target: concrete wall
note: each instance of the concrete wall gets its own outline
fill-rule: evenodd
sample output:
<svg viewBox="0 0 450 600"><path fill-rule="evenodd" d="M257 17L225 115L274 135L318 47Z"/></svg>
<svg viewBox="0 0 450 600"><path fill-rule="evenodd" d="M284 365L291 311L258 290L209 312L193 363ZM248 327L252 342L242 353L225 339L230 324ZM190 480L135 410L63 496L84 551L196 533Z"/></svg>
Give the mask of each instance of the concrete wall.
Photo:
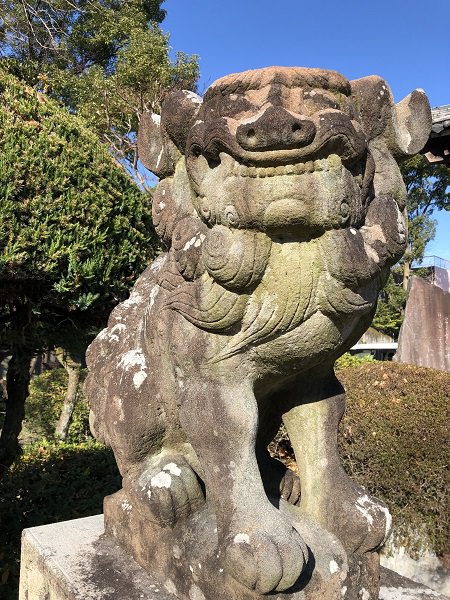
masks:
<svg viewBox="0 0 450 600"><path fill-rule="evenodd" d="M418 277L412 277L410 281L404 321L400 333L396 361L450 371L450 293L444 291L440 288Z"/></svg>

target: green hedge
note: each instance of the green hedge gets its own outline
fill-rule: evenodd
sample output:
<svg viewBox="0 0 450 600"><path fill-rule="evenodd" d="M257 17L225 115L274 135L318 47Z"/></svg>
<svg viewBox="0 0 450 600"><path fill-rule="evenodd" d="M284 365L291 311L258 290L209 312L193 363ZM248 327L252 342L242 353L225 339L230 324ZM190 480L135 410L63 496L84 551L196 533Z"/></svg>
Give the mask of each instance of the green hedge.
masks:
<svg viewBox="0 0 450 600"><path fill-rule="evenodd" d="M448 476L449 454L448 414L450 393L450 374L443 371L395 363L376 361L338 371L338 376L347 390L347 411L341 423L339 443L346 471L388 505L393 516L395 531L401 542L413 551L418 549L416 540L410 538L409 533L415 530L425 532L432 550L442 556L450 551L449 531L450 517L448 498Z"/></svg>

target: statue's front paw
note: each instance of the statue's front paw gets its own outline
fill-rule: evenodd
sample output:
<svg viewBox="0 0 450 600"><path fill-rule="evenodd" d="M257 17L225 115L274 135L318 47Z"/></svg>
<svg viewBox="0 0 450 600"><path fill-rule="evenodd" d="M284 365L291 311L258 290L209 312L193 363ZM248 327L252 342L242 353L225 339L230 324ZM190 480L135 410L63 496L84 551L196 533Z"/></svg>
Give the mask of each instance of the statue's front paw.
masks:
<svg viewBox="0 0 450 600"><path fill-rule="evenodd" d="M136 508L149 520L163 526L172 526L178 521L186 517L204 503L205 498L197 475L182 456L166 456L147 467L136 480L125 486L136 503Z"/></svg>
<svg viewBox="0 0 450 600"><path fill-rule="evenodd" d="M296 530L283 518L279 516L268 521L261 516L258 525L250 525L242 523L241 527L233 528L236 533L229 537L225 552L225 559L226 571L234 578L248 588L263 594L273 591L283 591L292 587L298 579L305 567L308 555L307 547Z"/></svg>
<svg viewBox="0 0 450 600"><path fill-rule="evenodd" d="M354 504L354 509L356 509L356 516L353 520L355 524L360 523L359 533L361 541L360 547L357 550L366 552L377 549L385 543L391 531L392 525L392 519L388 509L381 501L374 497L369 496L366 490L361 486L357 486L358 491L360 492ZM358 539L357 534L354 539Z"/></svg>
<svg viewBox="0 0 450 600"><path fill-rule="evenodd" d="M324 526L338 537L347 551L362 553L375 550L384 544L391 531L392 521L388 508L378 499L370 496L365 488L355 483L350 478L345 478L340 485L335 485L333 497L329 499L328 510L324 512L327 516Z"/></svg>

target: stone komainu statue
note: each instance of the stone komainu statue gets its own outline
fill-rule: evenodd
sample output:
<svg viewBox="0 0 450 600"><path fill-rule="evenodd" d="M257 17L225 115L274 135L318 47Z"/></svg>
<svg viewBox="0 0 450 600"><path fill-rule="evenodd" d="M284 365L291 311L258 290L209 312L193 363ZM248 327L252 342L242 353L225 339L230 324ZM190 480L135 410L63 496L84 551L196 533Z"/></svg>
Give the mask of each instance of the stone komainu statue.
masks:
<svg viewBox="0 0 450 600"><path fill-rule="evenodd" d="M227 76L213 84L202 99L191 92L173 92L164 101L161 116L143 115L139 137L141 161L161 179L153 199L153 222L166 250L140 277L129 299L114 309L107 326L89 348L87 392L92 408L92 429L97 437L112 446L123 480L123 489L105 501L106 529L130 549L137 560L157 574L167 589L186 599L253 598L274 591L288 591L296 598L378 598L378 549L391 529L388 510L343 472L337 450L337 429L344 410L344 392L333 371L334 361L356 342L372 321L378 292L405 248L405 190L396 160L418 152L427 140L432 121L425 93L417 91L395 105L388 85L376 75L350 82L332 70L274 67ZM300 479L268 455L267 446L283 421L287 429L299 467Z"/></svg>

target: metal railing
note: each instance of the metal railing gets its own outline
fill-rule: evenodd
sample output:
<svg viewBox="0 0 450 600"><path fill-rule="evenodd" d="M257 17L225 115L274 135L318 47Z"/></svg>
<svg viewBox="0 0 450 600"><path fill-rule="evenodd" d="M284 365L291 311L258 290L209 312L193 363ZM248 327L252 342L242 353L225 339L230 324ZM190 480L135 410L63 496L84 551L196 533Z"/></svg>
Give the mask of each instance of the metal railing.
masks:
<svg viewBox="0 0 450 600"><path fill-rule="evenodd" d="M436 267L447 270L450 270L450 261L436 256L425 256L420 263L413 263L412 268L425 268Z"/></svg>

